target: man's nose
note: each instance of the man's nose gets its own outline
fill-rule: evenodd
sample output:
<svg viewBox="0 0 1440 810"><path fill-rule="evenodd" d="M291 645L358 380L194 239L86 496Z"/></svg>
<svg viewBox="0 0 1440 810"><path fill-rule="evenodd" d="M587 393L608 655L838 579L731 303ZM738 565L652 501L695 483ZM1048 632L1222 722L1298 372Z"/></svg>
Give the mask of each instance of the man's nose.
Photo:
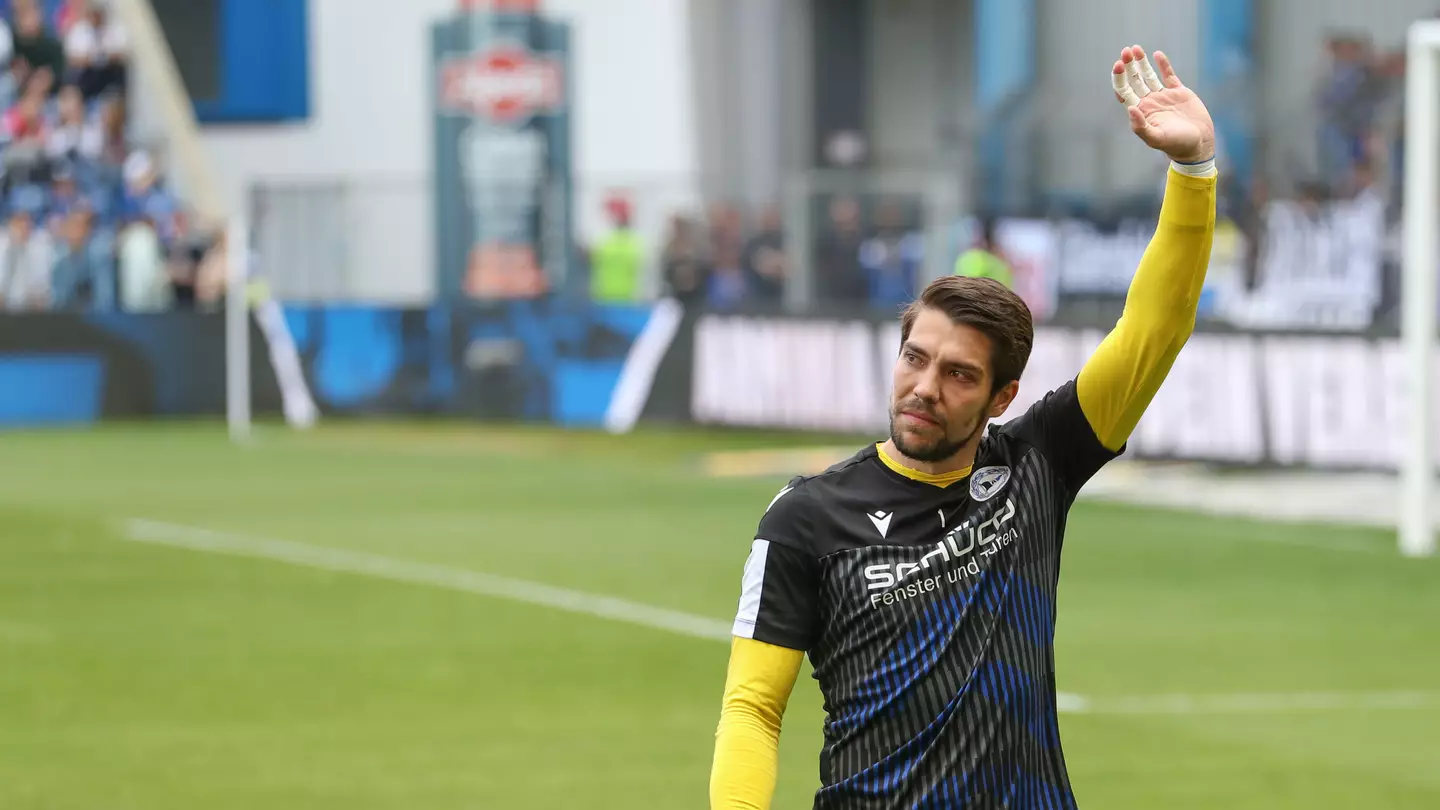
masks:
<svg viewBox="0 0 1440 810"><path fill-rule="evenodd" d="M931 403L938 397L939 387L939 378L935 372L927 369L919 375L912 392L915 396Z"/></svg>

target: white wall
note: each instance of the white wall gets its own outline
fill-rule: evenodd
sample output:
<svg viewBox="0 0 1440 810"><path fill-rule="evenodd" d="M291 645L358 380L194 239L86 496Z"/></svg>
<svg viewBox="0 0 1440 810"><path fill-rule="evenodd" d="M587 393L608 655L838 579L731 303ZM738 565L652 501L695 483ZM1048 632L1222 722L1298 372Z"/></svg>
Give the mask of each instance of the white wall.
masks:
<svg viewBox="0 0 1440 810"><path fill-rule="evenodd" d="M202 135L231 209L242 210L253 184L304 179L348 182L355 242L347 245L347 287L355 298L419 302L433 295L433 231L428 175L431 170L432 122L429 101L430 25L456 8L457 0L311 0L312 118L300 125L208 126ZM581 234L593 234L601 217L598 201L612 186L635 186L642 197L693 198L697 164L689 73L688 0L543 0L547 15L572 21L575 105L573 137ZM380 242L373 227L384 220L391 223Z"/></svg>
<svg viewBox="0 0 1440 810"><path fill-rule="evenodd" d="M1089 0L1039 0L1037 7L1038 34L1037 95L1045 112L1041 119L1044 132L1037 157L1042 163L1042 180L1051 188L1081 191L1134 191L1158 188L1163 181L1166 164L1143 147L1131 133L1110 86L1110 68L1124 46L1138 44L1168 53L1183 79L1196 76L1199 63L1199 0Z"/></svg>
<svg viewBox="0 0 1440 810"><path fill-rule="evenodd" d="M908 0L892 3L872 3L870 9L870 124L872 160L882 168L919 169L953 165L967 144L973 82L972 3L967 0Z"/></svg>

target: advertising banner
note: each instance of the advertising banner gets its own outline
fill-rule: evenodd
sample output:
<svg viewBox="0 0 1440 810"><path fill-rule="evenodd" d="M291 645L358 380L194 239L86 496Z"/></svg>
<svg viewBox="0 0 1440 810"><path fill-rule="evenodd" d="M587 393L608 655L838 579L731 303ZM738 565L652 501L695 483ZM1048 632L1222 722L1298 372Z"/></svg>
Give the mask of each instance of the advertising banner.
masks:
<svg viewBox="0 0 1440 810"><path fill-rule="evenodd" d="M538 16L530 3L476 3L432 27L432 83L435 140L433 157L438 287L441 298L482 300L532 298L562 285L573 258L571 151L571 63L568 25Z"/></svg>
<svg viewBox="0 0 1440 810"><path fill-rule="evenodd" d="M327 306L287 308L287 316L305 372L323 412L330 414L435 414L466 418L555 423L559 425L629 429L638 419L656 369L677 331L681 317L674 303L629 306L605 305L543 296L532 299L472 303L423 309Z"/></svg>
<svg viewBox="0 0 1440 810"><path fill-rule="evenodd" d="M0 427L91 423L100 419L163 416L217 415L225 413L225 323L219 313L111 314L38 313L5 315L0 322ZM251 373L254 408L257 413L280 413L282 400L263 334L251 323Z"/></svg>
<svg viewBox="0 0 1440 810"><path fill-rule="evenodd" d="M544 296L529 299L405 309L356 305L290 305L274 314L283 321L294 351L276 355L258 316L250 322L252 411L263 416L282 413L283 400L278 369L294 375L323 414L331 416L422 415L541 422L623 431L633 427L644 411L653 381L682 325L682 313L675 302L631 306L607 305ZM0 320L0 427L90 423L110 418L222 415L226 404L226 333L223 313L9 315Z"/></svg>
<svg viewBox="0 0 1440 810"><path fill-rule="evenodd" d="M1390 338L1202 332L1191 337L1128 444L1130 457L1342 469L1396 469L1404 445L1406 404L1410 392L1399 341ZM669 376L656 386L655 398L673 397L664 389L688 383L692 417L700 424L884 434L887 429L891 373L899 344L898 323L851 320L762 318L706 315L697 319L693 339L693 366L686 381ZM1021 413L1045 393L1075 376L1103 337L1100 330L1041 328L1016 401L998 423ZM1436 435L1440 437L1440 414L1436 414Z"/></svg>
<svg viewBox="0 0 1440 810"><path fill-rule="evenodd" d="M1256 330L1297 329L1336 331L1363 331L1371 326L1381 305L1393 239L1381 198L1368 191L1354 198L1320 203L1276 199L1263 207L1250 232L1229 220L1218 221L1200 312L1201 316ZM1032 221L1048 231L1048 259L1036 263L1053 277L1061 298L1093 297L1123 298L1155 231L1154 220L1130 219L1104 224L1084 219L1062 219L1051 222ZM1039 245L1045 237L1031 237Z"/></svg>

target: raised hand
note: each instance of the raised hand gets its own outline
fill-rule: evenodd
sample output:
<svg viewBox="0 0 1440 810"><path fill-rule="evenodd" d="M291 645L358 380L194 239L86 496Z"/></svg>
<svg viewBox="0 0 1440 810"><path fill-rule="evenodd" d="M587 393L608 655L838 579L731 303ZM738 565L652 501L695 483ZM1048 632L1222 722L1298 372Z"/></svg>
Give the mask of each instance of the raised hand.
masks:
<svg viewBox="0 0 1440 810"><path fill-rule="evenodd" d="M1152 66L1143 48L1136 45L1122 49L1121 59L1112 66L1112 83L1117 99L1126 105L1132 131L1148 146L1162 152L1178 163L1199 163L1215 157L1215 132L1213 120L1200 98L1182 83L1167 56L1158 50L1154 55L1159 75Z"/></svg>

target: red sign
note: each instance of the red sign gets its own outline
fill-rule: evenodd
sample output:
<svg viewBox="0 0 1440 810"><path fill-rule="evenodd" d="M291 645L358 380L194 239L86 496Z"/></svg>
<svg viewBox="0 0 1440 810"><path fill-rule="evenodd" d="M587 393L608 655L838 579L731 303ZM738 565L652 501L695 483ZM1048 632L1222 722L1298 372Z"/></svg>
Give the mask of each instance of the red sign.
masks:
<svg viewBox="0 0 1440 810"><path fill-rule="evenodd" d="M539 113L555 110L563 103L563 76L560 63L517 45L501 45L481 53L447 60L440 67L440 105L448 111L486 117L500 123L517 123Z"/></svg>

